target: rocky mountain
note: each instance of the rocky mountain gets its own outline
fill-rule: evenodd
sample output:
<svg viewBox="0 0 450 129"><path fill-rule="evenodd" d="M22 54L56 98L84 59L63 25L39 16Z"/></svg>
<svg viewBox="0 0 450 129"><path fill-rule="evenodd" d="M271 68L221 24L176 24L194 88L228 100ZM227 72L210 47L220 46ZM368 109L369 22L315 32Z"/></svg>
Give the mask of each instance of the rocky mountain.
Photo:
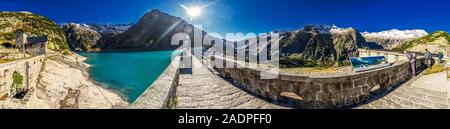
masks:
<svg viewBox="0 0 450 129"><path fill-rule="evenodd" d="M31 36L43 35L47 35L49 39L48 48L55 51L59 51L68 50L69 48L65 35L61 28L54 22L48 18L40 15L29 13L31 12L0 12L0 44L8 43L11 44L15 44L15 32L19 30L23 31Z"/></svg>
<svg viewBox="0 0 450 129"><path fill-rule="evenodd" d="M111 36L101 41L98 47L102 49L107 51L112 50L145 50L149 51L168 50L175 50L178 46L171 45L171 40L173 35L180 32L186 33L193 37L194 27L192 25L178 17L173 16L162 12L158 10L154 10L144 15L136 24L135 24L123 33Z"/></svg>
<svg viewBox="0 0 450 129"><path fill-rule="evenodd" d="M80 24L71 23L67 24L64 24L62 28L66 35L69 46L71 50L82 51L95 51L95 46L102 36L95 30L90 26L85 24Z"/></svg>
<svg viewBox="0 0 450 129"><path fill-rule="evenodd" d="M402 45L407 42L427 35L429 34L424 30L418 30L420 29L412 30L405 30L391 29L393 30L389 30L380 32L375 32L371 33L367 32L362 33L362 34L368 42L373 42L381 45L386 49L390 50L397 47Z"/></svg>
<svg viewBox="0 0 450 129"><path fill-rule="evenodd" d="M302 29L297 31L283 33L281 34L280 47L281 52L280 53L281 58L280 59L282 66L287 67L310 66L330 66L338 64L343 65L346 63L348 63L349 57L357 56L357 49L360 48L366 47L369 45L356 29L350 28L325 27L323 26L307 26Z"/></svg>
<svg viewBox="0 0 450 129"><path fill-rule="evenodd" d="M436 53L440 51L448 51L448 50L450 47L450 36L448 32L442 31L437 31L425 36L417 39L415 39L404 44L395 48L394 49L394 50L403 51L410 51L421 52L425 52L425 49L427 49L434 53Z"/></svg>

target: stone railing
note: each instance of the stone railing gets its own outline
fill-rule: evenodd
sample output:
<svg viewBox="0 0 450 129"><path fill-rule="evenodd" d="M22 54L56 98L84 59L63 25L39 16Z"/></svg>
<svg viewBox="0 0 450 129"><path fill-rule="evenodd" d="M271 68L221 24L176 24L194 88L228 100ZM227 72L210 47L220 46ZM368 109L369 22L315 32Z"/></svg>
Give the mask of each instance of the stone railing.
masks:
<svg viewBox="0 0 450 129"><path fill-rule="evenodd" d="M166 109L171 108L171 103L173 103L176 95L176 88L178 85L180 70L179 68L180 64L180 57L178 56L178 57L174 58L171 63L153 84L129 107L132 109Z"/></svg>
<svg viewBox="0 0 450 129"><path fill-rule="evenodd" d="M306 74L302 73L296 74L290 74L280 73L278 77L273 79L261 79L260 74L266 72L266 70L255 68L256 69L244 68L220 68L214 67L223 77L232 79L238 86L247 91L263 98L280 103L288 104L297 108L342 108L354 106L362 103L370 99L372 94L376 94L390 89L403 83L412 77L409 61L403 60L398 60L392 65L388 67L357 73L335 74L331 75L327 74L319 75L317 73L313 74ZM224 63L233 63L236 65L245 65L241 62L222 58ZM424 63L424 58L419 58L417 62L418 69L423 69ZM217 57L216 56L215 60L222 59ZM212 61L210 61L209 65L212 65Z"/></svg>
<svg viewBox="0 0 450 129"><path fill-rule="evenodd" d="M31 58L22 60L3 64L0 64L0 96L6 96L6 100L0 100L1 101L6 101L2 106L8 106L2 108L33 108L29 103L36 99L35 94L37 81L38 81L39 72L40 72L43 65L44 60L45 56L38 56ZM16 72L23 76L23 83L22 88L29 89L24 98L20 99L13 98L13 92L15 91L13 87L13 73Z"/></svg>

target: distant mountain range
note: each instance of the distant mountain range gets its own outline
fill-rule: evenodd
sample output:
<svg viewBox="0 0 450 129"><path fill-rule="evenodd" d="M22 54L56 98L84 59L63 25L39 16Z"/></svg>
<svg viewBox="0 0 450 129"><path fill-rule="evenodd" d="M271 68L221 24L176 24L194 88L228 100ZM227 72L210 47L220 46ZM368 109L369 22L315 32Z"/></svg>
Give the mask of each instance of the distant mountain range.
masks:
<svg viewBox="0 0 450 129"><path fill-rule="evenodd" d="M403 30L393 29L391 30L384 31L378 32L373 32L371 33L367 32L363 32L362 34L367 41L368 42L373 42L383 46L384 49L390 50L397 47L402 45L412 40L428 35L428 33L424 30L417 29L415 30Z"/></svg>
<svg viewBox="0 0 450 129"><path fill-rule="evenodd" d="M4 19L1 23L0 40L11 39L10 33L18 29L23 29L27 27L14 27L25 23L30 26L31 33L51 35L51 43L62 44L57 48L62 48L66 47L72 50L83 51L136 51L134 50L147 51L174 50L179 47L170 44L172 36L176 33L183 32L189 34L192 38L195 27L182 19L157 10L154 10L144 15L136 24L81 24L71 23L63 24L59 27L47 18L29 13L1 13L0 17L23 17L26 15L34 16L41 21L42 25L32 25L24 19L13 21L9 20L6 25ZM281 38L280 42L281 58L282 65L286 67L309 66L318 66L345 65L348 61L349 57L357 56L357 48L382 49L392 49L401 51L410 50L421 50L425 48L431 49L437 47L445 47L450 39L447 32L436 32L430 35L423 30L391 30L371 33L367 32L360 33L359 31L353 28L340 28L336 26L312 25L308 25L299 30L289 31L279 31ZM50 31L34 31L36 28ZM201 31L204 36L208 34L205 32Z"/></svg>
<svg viewBox="0 0 450 129"><path fill-rule="evenodd" d="M100 33L122 33L128 30L134 23L122 24L101 24L91 23L87 23L89 24L85 24L89 26L93 29Z"/></svg>

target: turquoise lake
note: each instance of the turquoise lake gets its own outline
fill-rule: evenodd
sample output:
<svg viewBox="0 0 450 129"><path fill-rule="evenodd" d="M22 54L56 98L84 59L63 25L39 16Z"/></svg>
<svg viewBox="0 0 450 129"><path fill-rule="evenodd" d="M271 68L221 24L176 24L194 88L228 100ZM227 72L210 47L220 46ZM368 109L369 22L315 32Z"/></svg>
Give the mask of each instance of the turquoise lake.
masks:
<svg viewBox="0 0 450 129"><path fill-rule="evenodd" d="M94 53L88 53L82 52L78 54L87 57L86 63L90 64L91 66L89 69L90 76L97 82L102 84L104 87L118 91L127 98L129 102L133 102L156 80L167 67L170 64L173 51L159 51L155 52L116 52Z"/></svg>

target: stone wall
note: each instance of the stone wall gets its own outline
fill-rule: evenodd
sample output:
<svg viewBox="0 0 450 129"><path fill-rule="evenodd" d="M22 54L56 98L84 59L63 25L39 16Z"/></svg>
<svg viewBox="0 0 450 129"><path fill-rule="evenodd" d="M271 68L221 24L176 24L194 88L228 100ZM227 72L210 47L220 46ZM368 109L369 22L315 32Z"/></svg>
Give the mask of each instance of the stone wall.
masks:
<svg viewBox="0 0 450 129"><path fill-rule="evenodd" d="M243 89L258 96L284 104L288 104L297 108L344 108L360 104L370 99L371 95L379 93L385 90L389 90L411 78L410 65L406 60L399 60L389 67L357 73L351 73L339 75L327 75L307 74L301 73L293 75L285 74L281 73L277 78L266 80L260 78L261 72L266 72L260 69L240 68L215 68L223 77L233 79L236 84ZM424 59L420 58L417 62L417 68L422 69L424 65ZM225 60L224 63L234 63L237 65L242 65L235 61ZM379 53L381 54L392 55L388 53Z"/></svg>
<svg viewBox="0 0 450 129"><path fill-rule="evenodd" d="M130 108L135 109L166 109L171 108L171 103L173 103L177 100L175 100L176 92L176 88L178 85L180 70L179 71L180 61L180 57L177 57L173 59L171 63L166 69L152 85L132 104Z"/></svg>
<svg viewBox="0 0 450 129"><path fill-rule="evenodd" d="M5 101L3 105L4 107L0 107L1 108L29 108L33 106L29 104L31 100L32 102L36 97L35 92L38 79L39 73L42 67L44 60L44 55L35 57L18 61L4 64L0 64L0 97L4 99L0 101ZM17 99L13 98L13 94L14 90L13 86L13 74L15 71L24 77L22 88L28 89L29 90L23 99Z"/></svg>

